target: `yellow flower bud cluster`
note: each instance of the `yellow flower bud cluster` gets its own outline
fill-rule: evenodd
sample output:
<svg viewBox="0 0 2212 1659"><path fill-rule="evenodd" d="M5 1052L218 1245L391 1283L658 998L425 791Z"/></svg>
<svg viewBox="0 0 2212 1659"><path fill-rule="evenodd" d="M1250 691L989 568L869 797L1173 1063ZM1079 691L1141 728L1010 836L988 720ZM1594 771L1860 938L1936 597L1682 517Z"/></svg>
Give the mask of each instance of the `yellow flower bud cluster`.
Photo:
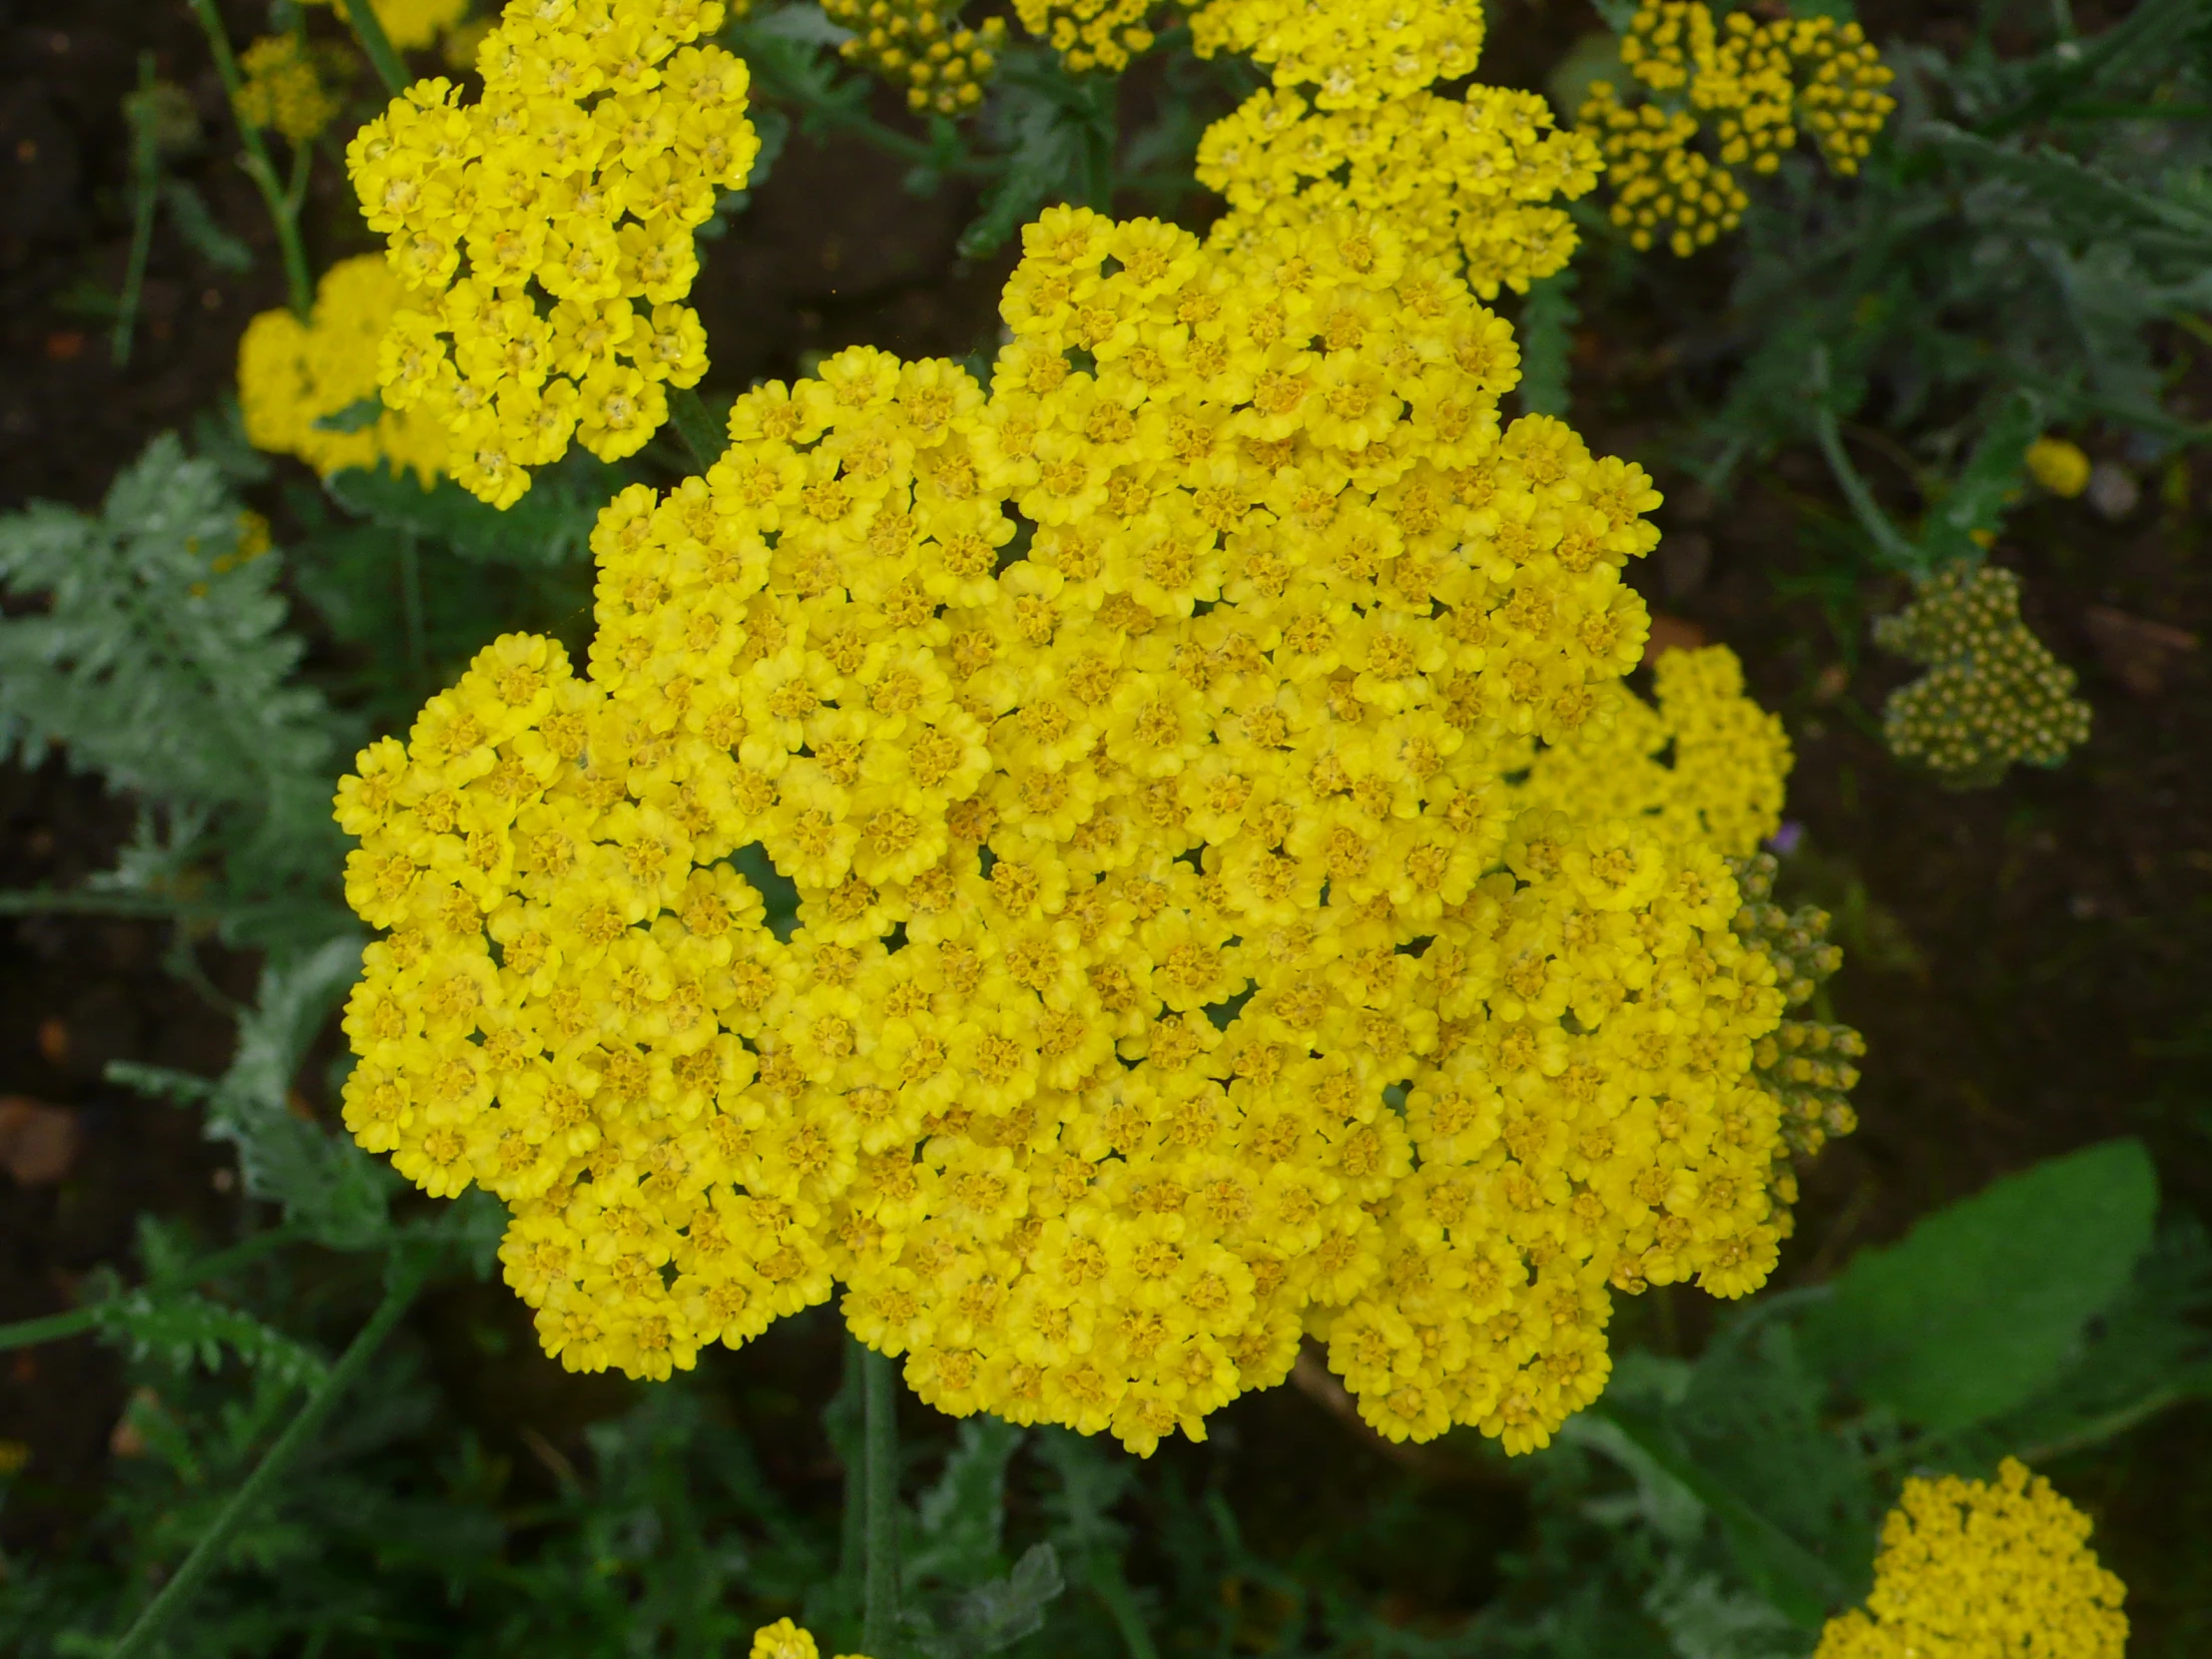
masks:
<svg viewBox="0 0 2212 1659"><path fill-rule="evenodd" d="M1576 244L1572 223L1550 199L1580 197L1593 187L1600 157L1589 136L1556 131L1548 104L1537 94L1474 85L1457 101L1430 92L1430 83L1471 73L1482 41L1481 11L1464 0L1356 0L1347 6L1298 7L1281 0L1212 0L1191 18L1195 47L1202 56L1229 49L1272 66L1273 84L1207 130L1199 145L1197 178L1229 199L1230 211L1215 227L1216 246L1234 246L1267 227L1306 223L1345 210L1386 217L1412 248L1455 253L1469 286L1488 299L1504 284L1518 291L1565 266Z"/></svg>
<svg viewBox="0 0 2212 1659"><path fill-rule="evenodd" d="M1749 203L1731 168L1770 174L1797 140L1800 121L1838 173L1853 174L1896 102L1881 90L1893 77L1858 26L1823 18L1758 21L1739 11L1718 21L1700 0L1662 0L1639 9L1620 45L1622 64L1652 97L1630 105L1609 81L1593 83L1577 124L1600 144L1614 193L1611 219L1641 251L1661 241L1682 257L1736 228ZM1713 158L1692 146L1708 125L1716 145Z"/></svg>
<svg viewBox="0 0 2212 1659"><path fill-rule="evenodd" d="M823 0L826 15L852 33L839 47L841 57L866 64L895 85L903 86L910 109L950 116L973 110L981 104L983 86L994 71L1006 28L1002 18L990 17L974 30L957 24L955 7L929 0Z"/></svg>
<svg viewBox="0 0 2212 1659"><path fill-rule="evenodd" d="M750 1659L819 1659L820 1650L813 1635L788 1617L757 1630L750 1653ZM840 1659L862 1659L862 1656L840 1656Z"/></svg>
<svg viewBox="0 0 2212 1659"><path fill-rule="evenodd" d="M686 45L718 28L725 9L715 0L512 0L477 56L485 93L470 106L445 79L417 83L359 132L348 149L348 168L370 229L387 234L392 265L415 293L383 338L378 372L389 407L426 410L451 433L452 475L479 497L505 508L529 487L529 469L559 459L573 437L605 461L639 450L667 418L666 386L694 386L706 368L704 329L684 299L699 269L693 231L713 214L717 190L743 186L759 147L747 110L748 74L744 63L715 45Z"/></svg>
<svg viewBox="0 0 2212 1659"><path fill-rule="evenodd" d="M1785 1004L1772 958L1738 938L1730 837L1769 830L1788 751L1722 670L1679 670L1659 716L1618 695L1648 622L1620 569L1656 543L1649 478L1541 416L1499 430L1495 402L1518 378L1511 329L1384 222L1341 219L1281 231L1231 257L1170 226L1055 208L1026 230L989 394L956 365L854 348L737 400L730 449L703 479L619 495L596 526L598 626L586 679L546 639L504 638L339 787L350 903L379 929L348 1010L347 1126L433 1195L482 1184L510 1205L505 1272L564 1366L659 1378L846 1286L845 1320L938 1408L1112 1431L1137 1451L1288 1373L1303 1334L1318 1336L1383 1432L1427 1438L1460 1421L1527 1450L1603 1386L1609 1289L1691 1279L1731 1297L1761 1284L1777 1250L1769 1179L1781 1113L1751 1071ZM1562 781L1583 746L1638 720L1680 759L1594 804ZM796 885L796 925L780 934L742 866Z"/></svg>
<svg viewBox="0 0 2212 1659"><path fill-rule="evenodd" d="M2089 736L2091 710L2073 694L2077 678L2031 633L2019 615L2019 579L2008 570L1987 564L1954 564L1916 584L1916 599L1902 611L1875 621L1874 638L1880 646L1928 667L1929 673L1892 693L1884 709L1884 739L1899 759L1920 761L1956 788L1992 785L2015 763L2053 768Z"/></svg>
<svg viewBox="0 0 2212 1659"><path fill-rule="evenodd" d="M239 57L243 80L235 104L240 122L257 128L273 128L294 145L306 143L320 134L337 114L338 103L324 87L311 54L298 35L287 34L257 39Z"/></svg>
<svg viewBox="0 0 2212 1659"><path fill-rule="evenodd" d="M372 0L372 10L389 43L401 52L427 47L443 33L461 26L469 0ZM348 22L347 0L329 0L336 18ZM308 4L322 0L306 0Z"/></svg>
<svg viewBox="0 0 2212 1659"><path fill-rule="evenodd" d="M2091 1519L2015 1459L2005 1458L1993 1483L1948 1476L1907 1479L1899 1506L1886 1517L1876 1564L1876 1582L1866 1604L1827 1622L1815 1659L2121 1659L2126 1645L2125 1585L2087 1548Z"/></svg>
<svg viewBox="0 0 2212 1659"><path fill-rule="evenodd" d="M1866 1055L1865 1037L1845 1024L1787 1018L1754 1048L1754 1075L1781 1106L1783 1135L1791 1151L1808 1157L1817 1154L1828 1140L1851 1134L1859 1122L1847 1096L1861 1078L1854 1062ZM1777 984L1789 1009L1805 1005L1842 965L1844 951L1827 938L1832 917L1816 906L1806 905L1787 913L1770 901L1779 864L1772 854L1762 852L1750 858L1731 860L1744 903L1730 925L1752 948L1765 952L1776 964ZM1794 1177L1778 1169L1776 1186L1794 1204Z"/></svg>
<svg viewBox="0 0 2212 1659"><path fill-rule="evenodd" d="M304 323L287 308L260 313L248 324L240 343L239 392L246 435L258 449L297 456L324 476L348 468L373 468L381 459L396 473L411 468L426 489L445 468L449 444L444 427L424 411L385 408L350 431L319 423L378 395L378 344L405 299L402 283L380 255L349 257L329 268L319 279L310 316Z"/></svg>
<svg viewBox="0 0 2212 1659"><path fill-rule="evenodd" d="M1069 71L1077 73L1094 70L1117 74L1126 69L1134 57L1149 49L1158 37L1150 22L1157 0L1014 0L1015 13L1030 34L1049 41Z"/></svg>
<svg viewBox="0 0 2212 1659"><path fill-rule="evenodd" d="M2030 474L2041 487L2053 494L2068 499L2079 496L2086 489L2092 469L2090 459L2079 446L2064 438L2046 434L2037 438L2025 450L2024 461Z"/></svg>

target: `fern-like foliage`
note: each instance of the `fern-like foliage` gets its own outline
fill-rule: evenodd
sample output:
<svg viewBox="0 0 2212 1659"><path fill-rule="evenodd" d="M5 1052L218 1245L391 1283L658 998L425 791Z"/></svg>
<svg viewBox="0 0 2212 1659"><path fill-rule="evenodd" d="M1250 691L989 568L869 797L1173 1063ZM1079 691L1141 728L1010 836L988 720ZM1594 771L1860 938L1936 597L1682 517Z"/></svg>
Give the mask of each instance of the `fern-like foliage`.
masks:
<svg viewBox="0 0 2212 1659"><path fill-rule="evenodd" d="M10 613L0 620L0 755L36 764L50 750L141 799L154 823L126 879L175 868L208 850L222 853L227 886L240 904L273 916L272 901L329 885L338 863L328 807L337 728L320 694L294 678L302 645L287 629L278 554L254 552L252 526L215 461L191 456L177 436L164 433L115 481L98 516L45 502L0 520L0 589ZM293 902L281 907L291 926L312 925Z"/></svg>

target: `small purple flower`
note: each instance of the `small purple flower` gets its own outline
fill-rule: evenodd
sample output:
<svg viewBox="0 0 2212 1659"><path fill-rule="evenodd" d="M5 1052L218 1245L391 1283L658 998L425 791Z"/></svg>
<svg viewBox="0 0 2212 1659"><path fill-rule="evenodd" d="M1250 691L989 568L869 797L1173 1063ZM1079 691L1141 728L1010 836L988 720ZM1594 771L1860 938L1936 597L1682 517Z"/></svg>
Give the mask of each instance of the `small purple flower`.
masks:
<svg viewBox="0 0 2212 1659"><path fill-rule="evenodd" d="M1774 834L1767 839L1766 846L1779 856L1787 857L1795 851L1803 840L1805 832L1804 826L1798 821L1790 820L1782 823Z"/></svg>

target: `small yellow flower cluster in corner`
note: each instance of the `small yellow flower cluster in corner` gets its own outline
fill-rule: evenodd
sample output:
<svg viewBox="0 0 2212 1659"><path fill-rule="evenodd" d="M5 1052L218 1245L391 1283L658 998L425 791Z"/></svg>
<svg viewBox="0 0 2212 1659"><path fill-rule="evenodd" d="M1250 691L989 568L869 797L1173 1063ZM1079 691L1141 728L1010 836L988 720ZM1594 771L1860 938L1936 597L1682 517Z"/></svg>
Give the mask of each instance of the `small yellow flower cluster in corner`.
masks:
<svg viewBox="0 0 2212 1659"><path fill-rule="evenodd" d="M1287 1375L1304 1334L1324 1340L1371 1423L1398 1438L1474 1423L1516 1452L1536 1446L1604 1385L1609 1291L1691 1280L1724 1297L1756 1289L1774 1264L1781 1107L1753 1070L1785 1007L1774 958L1731 930L1740 892L1725 860L1773 830L1788 749L1720 652L1669 669L1656 715L1619 692L1648 628L1621 568L1656 543L1649 478L1542 416L1499 429L1496 401L1518 378L1512 331L1386 222L1338 218L1274 232L1232 257L1170 226L1055 208L1029 229L1000 307L1010 332L986 394L959 366L850 347L807 379L742 395L719 463L664 494L633 486L599 518L597 630L584 679L547 639L507 637L339 787L350 904L379 929L344 1022L360 1061L344 1088L347 1127L433 1195L482 1184L510 1206L505 1272L564 1366L660 1378L845 1287L845 1320L938 1408L1111 1431L1136 1450ZM1585 751L1625 728L1675 755L1587 796ZM797 885L796 930L780 936L742 864Z"/></svg>
<svg viewBox="0 0 2212 1659"><path fill-rule="evenodd" d="M1016 14L1028 32L1049 42L1061 55L1063 66L1074 74L1094 70L1117 74L1126 69L1134 57L1149 49L1158 37L1150 22L1157 0L1014 0Z"/></svg>
<svg viewBox="0 0 2212 1659"><path fill-rule="evenodd" d="M339 105L323 85L310 52L295 34L258 38L240 55L239 66L244 77L236 102L238 120L249 126L274 129L294 145L306 143L320 134L335 117Z"/></svg>
<svg viewBox="0 0 2212 1659"><path fill-rule="evenodd" d="M974 30L956 23L957 4L943 5L936 0L824 0L825 13L852 33L838 48L845 60L863 62L895 85L904 87L910 109L950 116L973 110L981 104L983 86L994 72L1006 29L1002 18L990 17Z"/></svg>
<svg viewBox="0 0 2212 1659"><path fill-rule="evenodd" d="M2064 438L2046 434L2033 441L2025 451L2024 462L2029 473L2042 488L2062 498L2071 499L2080 495L2086 489L2092 470L2090 459L2079 446Z"/></svg>
<svg viewBox="0 0 2212 1659"><path fill-rule="evenodd" d="M469 0L372 0L372 10L389 43L397 50L406 51L427 47L443 33L460 26ZM347 0L327 0L339 21L348 21ZM324 0L304 0L312 5Z"/></svg>
<svg viewBox="0 0 2212 1659"><path fill-rule="evenodd" d="M336 263L319 279L310 318L304 323L287 308L259 313L248 325L240 344L239 391L247 438L259 449L298 456L324 477L347 468L372 468L381 459L396 473L411 468L426 489L447 466L448 440L444 428L424 411L386 408L351 431L316 424L378 395L378 344L405 300L403 285L382 257L371 253Z"/></svg>
<svg viewBox="0 0 2212 1659"><path fill-rule="evenodd" d="M1429 91L1432 82L1465 76L1474 69L1484 28L1473 0L1357 0L1324 8L1271 0L1211 0L1191 17L1195 48L1203 57L1228 49L1273 66L1273 84L1207 130L1199 145L1197 177L1231 204L1214 233L1217 246L1232 246L1271 226L1305 223L1344 210L1386 217L1411 247L1455 254L1471 288L1489 299L1505 284L1517 291L1564 267L1576 246L1573 226L1551 199L1579 197L1592 188L1600 162L1596 144L1585 135L1555 131L1548 104L1537 94L1474 85L1456 102Z"/></svg>
<svg viewBox="0 0 2212 1659"><path fill-rule="evenodd" d="M2091 1519L2018 1461L2006 1457L1993 1483L1950 1476L1908 1479L1898 1507L1885 1520L1874 1585L1864 1610L1855 1609L1827 1622L1815 1659L2121 1659L2126 1644L2125 1585L2087 1548Z"/></svg>
<svg viewBox="0 0 2212 1659"><path fill-rule="evenodd" d="M799 1626L790 1617L757 1629L749 1659L819 1659L820 1648L811 1632ZM864 1659L864 1656L839 1656L839 1659Z"/></svg>
<svg viewBox="0 0 2212 1659"><path fill-rule="evenodd" d="M387 406L427 411L451 434L452 476L482 499L507 507L529 487L529 469L559 459L573 437L605 461L639 450L667 418L665 386L691 387L706 370L704 329L684 300L698 270L693 231L714 212L717 190L743 186L759 147L747 112L747 67L717 45L686 45L718 28L725 10L718 0L512 0L478 53L484 96L467 106L447 80L419 81L353 138L347 166L370 229L387 234L392 265L416 293L385 335L378 370Z"/></svg>
<svg viewBox="0 0 2212 1659"><path fill-rule="evenodd" d="M1899 759L1921 761L1955 788L1991 786L2014 764L2054 767L2089 736L2091 709L2073 694L2077 679L2026 626L2019 613L2019 582L2013 572L1986 564L1952 565L1916 584L1916 599L1902 611L1875 621L1874 638L1884 648L1926 666L1930 672L1891 694L1884 711L1885 740Z"/></svg>
<svg viewBox="0 0 2212 1659"><path fill-rule="evenodd" d="M1894 78L1856 23L1839 25L1830 19L1779 19L1761 24L1740 11L1717 21L1702 0L1662 0L1639 9L1621 43L1621 61L1648 96L1631 105L1609 81L1594 83L1577 124L1601 144L1614 196L1611 218L1640 250L1661 242L1682 257L1737 227L1749 202L1732 168L1770 174L1797 140L1801 122L1838 174L1854 174L1896 102L1882 90ZM1691 146L1708 127L1716 140L1713 158Z"/></svg>

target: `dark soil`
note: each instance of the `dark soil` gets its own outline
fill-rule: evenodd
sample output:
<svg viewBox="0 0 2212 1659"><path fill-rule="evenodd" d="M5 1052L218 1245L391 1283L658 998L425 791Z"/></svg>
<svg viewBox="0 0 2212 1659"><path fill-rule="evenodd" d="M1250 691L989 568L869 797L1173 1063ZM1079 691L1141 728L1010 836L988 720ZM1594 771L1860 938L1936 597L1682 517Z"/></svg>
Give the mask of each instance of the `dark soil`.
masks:
<svg viewBox="0 0 2212 1659"><path fill-rule="evenodd" d="M1953 795L1892 761L1875 732L1882 699L1905 672L1866 647L1863 611L1832 615L1803 594L1813 563L1798 534L1809 515L1838 513L1819 463L1787 453L1719 508L1680 478L1662 477L1669 544L1638 576L1654 606L1738 650L1763 701L1784 713L1799 753L1788 812L1806 830L1783 895L1828 904L1851 960L1832 988L1836 1013L1868 1035L1860 1130L1813 1165L1784 1279L1815 1280L1936 1205L2049 1154L2119 1134L2147 1137L2172 1201L2212 1215L2212 712L2205 651L2178 651L2152 677L2091 609L2212 634L2204 463L2176 462L2116 524L2074 502L2023 510L1998 556L2022 575L2033 627L2080 676L2097 718L2092 740L2058 772L2015 774L1996 790ZM187 11L124 0L11 0L0 17L0 511L37 496L88 505L155 431L186 425L228 390L245 321L281 297L273 238L242 174L217 83ZM101 1081L112 1058L218 1072L232 1043L217 997L251 995L255 964L199 941L200 989L164 967L175 943L157 923L46 916L0 922L0 1092L72 1108L83 1133L75 1165L60 1183L20 1189L0 1174L0 1322L69 1308L80 1277L102 1263L128 1264L138 1214L185 1217L214 1233L240 1199L224 1158L198 1140L192 1117ZM961 354L991 341L1000 262L964 269L953 245L974 204L906 194L900 165L852 143L795 139L751 207L711 249L697 296L718 356L710 387L798 373L811 354L862 339L908 355ZM2183 1652L2212 1630L2212 1412L2191 1407L2054 1472L2100 1514L2100 1549L2130 1585L2140 1652ZM1396 1478L1390 1462L1312 1399L1288 1388L1227 1412L1212 1449L1260 1543L1292 1547L1301 1528L1382 1524L1365 1509ZM414 1323L456 1411L511 1447L527 1436L580 1456L579 1426L628 1396L622 1384L577 1382L538 1358L512 1302L494 1289L432 1303ZM113 365L107 338L128 245L126 130L119 111L143 49L196 99L203 141L177 165L257 258L243 277L216 272L161 220L131 364ZM28 1443L44 1487L86 1493L100 1482L122 1399L121 1367L110 1352L76 1340L0 1359L0 1436ZM130 809L54 763L0 770L0 889L68 885L105 866L130 827ZM1488 1560L1521 1524L1509 1487L1452 1487L1458 1525L1442 1576L1392 1566L1388 1530L1376 1531L1377 1583L1415 1609L1470 1605L1488 1591ZM794 1474L821 1473L809 1394L834 1364L828 1327L783 1343L758 1388L786 1388ZM1515 2L1493 8L1489 72L1534 86L1582 21ZM1578 388L1592 407L1644 407L1633 326L1609 339L1602 318L1577 351ZM367 244L326 165L312 221L314 265ZM1584 417L1592 445L1634 455L1646 425ZM1970 8L1903 5L1892 22L1925 36ZM1694 1343L1708 1304L1680 1296L1668 1325ZM259 8L232 4L234 39L247 39Z"/></svg>

